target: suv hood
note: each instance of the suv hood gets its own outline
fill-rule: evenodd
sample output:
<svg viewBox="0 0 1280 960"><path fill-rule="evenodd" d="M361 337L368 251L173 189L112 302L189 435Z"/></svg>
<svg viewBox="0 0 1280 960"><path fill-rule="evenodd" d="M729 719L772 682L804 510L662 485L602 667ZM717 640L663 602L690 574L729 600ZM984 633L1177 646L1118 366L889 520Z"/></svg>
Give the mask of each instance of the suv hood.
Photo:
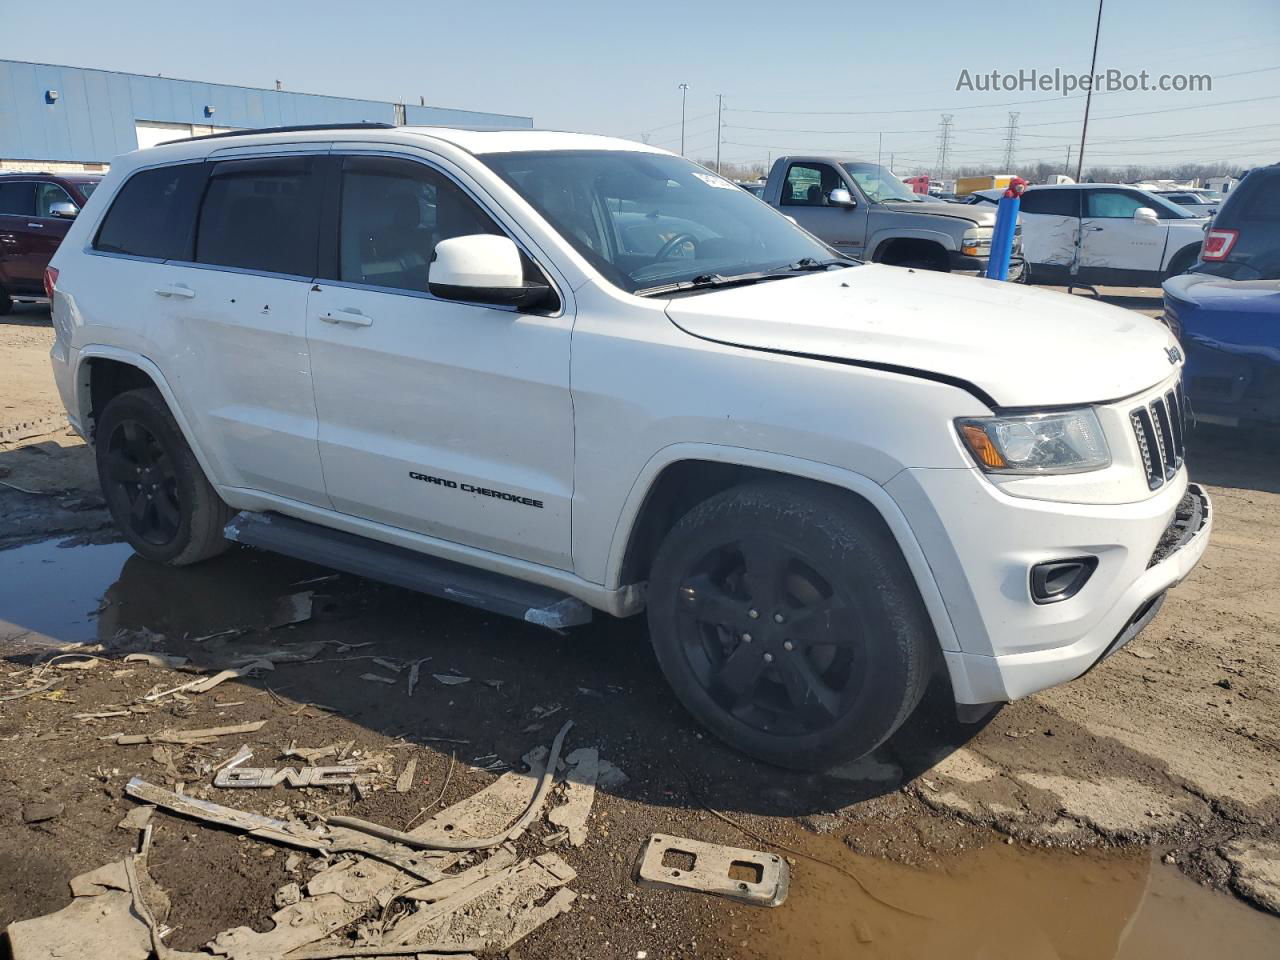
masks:
<svg viewBox="0 0 1280 960"><path fill-rule="evenodd" d="M878 209L893 213L940 216L972 222L974 225L992 227L996 219L996 207L988 204L980 205L956 204L939 201L924 201L922 202L898 202L880 203L876 205Z"/></svg>
<svg viewBox="0 0 1280 960"><path fill-rule="evenodd" d="M1166 351L1178 342L1161 322L1131 311L1072 296L1001 282L872 264L672 299L665 310L672 323L693 336L729 345L854 362L965 383L1002 408L1100 403L1130 396L1168 378L1178 355Z"/></svg>

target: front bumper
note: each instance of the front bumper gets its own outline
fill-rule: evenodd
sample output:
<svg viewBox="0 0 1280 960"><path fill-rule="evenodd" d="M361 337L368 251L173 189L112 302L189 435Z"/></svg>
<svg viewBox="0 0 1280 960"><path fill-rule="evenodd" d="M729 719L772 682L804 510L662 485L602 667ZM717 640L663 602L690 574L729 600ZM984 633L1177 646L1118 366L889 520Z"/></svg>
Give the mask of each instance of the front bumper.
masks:
<svg viewBox="0 0 1280 960"><path fill-rule="evenodd" d="M1204 554L1212 524L1211 503L1201 487L1186 483L1185 469L1150 498L1135 504L1081 505L1012 498L999 491L976 471L907 470L887 486L902 507L924 549L959 640L960 649L943 651L957 703L974 704L1010 701L1076 678L1127 642L1153 618L1164 593L1186 577ZM1031 599L1028 572L1035 563L1085 555L1098 557L1098 568L1076 595L1060 603L1038 605ZM1182 517L1184 493L1190 493L1197 509Z"/></svg>
<svg viewBox="0 0 1280 960"><path fill-rule="evenodd" d="M950 272L955 274L985 277L989 260L987 257L966 256L956 251L949 251L948 256ZM1019 252L1015 252L1010 261L1007 280L1015 283L1021 276L1025 267L1025 260Z"/></svg>

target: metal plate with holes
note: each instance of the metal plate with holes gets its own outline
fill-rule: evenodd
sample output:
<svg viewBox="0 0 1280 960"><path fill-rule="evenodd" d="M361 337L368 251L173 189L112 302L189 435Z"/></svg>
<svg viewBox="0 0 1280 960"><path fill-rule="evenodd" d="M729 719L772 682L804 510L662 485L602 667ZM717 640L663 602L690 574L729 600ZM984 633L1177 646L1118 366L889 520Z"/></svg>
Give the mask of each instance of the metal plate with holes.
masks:
<svg viewBox="0 0 1280 960"><path fill-rule="evenodd" d="M637 881L643 886L664 887L693 890L721 896L756 905L777 906L784 902L789 888L789 867L785 860L777 855L654 833L648 840L642 852Z"/></svg>

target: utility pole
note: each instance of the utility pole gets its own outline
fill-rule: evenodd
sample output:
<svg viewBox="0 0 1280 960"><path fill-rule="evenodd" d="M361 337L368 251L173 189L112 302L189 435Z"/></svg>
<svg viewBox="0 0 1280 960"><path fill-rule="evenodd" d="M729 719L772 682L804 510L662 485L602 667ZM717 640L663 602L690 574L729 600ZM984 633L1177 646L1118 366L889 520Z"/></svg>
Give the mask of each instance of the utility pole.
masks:
<svg viewBox="0 0 1280 960"><path fill-rule="evenodd" d="M1012 172L1014 163L1015 151L1018 134L1018 121L1020 114L1016 112L1008 112L1008 124L1005 139L1005 149L1003 167L1003 172Z"/></svg>
<svg viewBox="0 0 1280 960"><path fill-rule="evenodd" d="M878 136L877 166L881 166L882 162L883 134L881 131Z"/></svg>
<svg viewBox="0 0 1280 960"><path fill-rule="evenodd" d="M951 134L954 114L942 114L940 122L939 143L938 153L935 165L937 172L938 181L944 180L949 157Z"/></svg>
<svg viewBox="0 0 1280 960"><path fill-rule="evenodd" d="M716 173L721 174L721 136L722 122L721 124L723 94L717 94L717 133L716 156Z"/></svg>
<svg viewBox="0 0 1280 960"><path fill-rule="evenodd" d="M1096 63L1103 6L1103 0L1099 0L1090 71L1090 82L1086 98L1086 103L1079 151L1077 157L1076 182L1081 183L1084 153L1094 80L1096 76Z"/></svg>
<svg viewBox="0 0 1280 960"><path fill-rule="evenodd" d="M678 85L682 93L681 122L680 151L682 158L685 154L685 130L686 104L688 84L683 82Z"/></svg>
<svg viewBox="0 0 1280 960"><path fill-rule="evenodd" d="M1073 144L1068 144L1066 148L1067 152L1066 159L1066 164L1064 168L1064 172L1068 177L1070 174L1071 155L1073 147Z"/></svg>

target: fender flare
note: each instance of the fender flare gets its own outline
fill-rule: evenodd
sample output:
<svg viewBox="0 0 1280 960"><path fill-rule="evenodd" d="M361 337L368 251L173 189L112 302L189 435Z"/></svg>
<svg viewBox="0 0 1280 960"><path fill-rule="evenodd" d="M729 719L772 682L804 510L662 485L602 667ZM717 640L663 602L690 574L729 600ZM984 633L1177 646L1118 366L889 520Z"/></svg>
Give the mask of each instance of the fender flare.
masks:
<svg viewBox="0 0 1280 960"><path fill-rule="evenodd" d="M928 561L904 513L883 486L864 474L821 462L746 448L692 442L672 444L659 450L647 461L630 489L615 527L610 546L604 580L606 587L618 589L625 555L646 497L663 470L677 462L695 460L761 469L779 474L813 480L846 490L863 498L875 508L896 540L918 588L942 650L957 651L961 649L955 629Z"/></svg>
<svg viewBox="0 0 1280 960"><path fill-rule="evenodd" d="M155 385L173 416L184 438L205 474L216 488L219 482L216 478L220 476L215 463L195 440L196 433L167 380L153 361L140 353L103 344L90 343L78 348L74 379L75 405L87 434L91 401L87 368L90 361L96 359L106 359L133 366L145 373Z"/></svg>
<svg viewBox="0 0 1280 960"><path fill-rule="evenodd" d="M882 244L899 239L914 239L937 243L944 251L955 252L960 248L954 237L941 231L922 228L899 228L885 227L873 233L865 248L871 251L870 260L877 262Z"/></svg>

